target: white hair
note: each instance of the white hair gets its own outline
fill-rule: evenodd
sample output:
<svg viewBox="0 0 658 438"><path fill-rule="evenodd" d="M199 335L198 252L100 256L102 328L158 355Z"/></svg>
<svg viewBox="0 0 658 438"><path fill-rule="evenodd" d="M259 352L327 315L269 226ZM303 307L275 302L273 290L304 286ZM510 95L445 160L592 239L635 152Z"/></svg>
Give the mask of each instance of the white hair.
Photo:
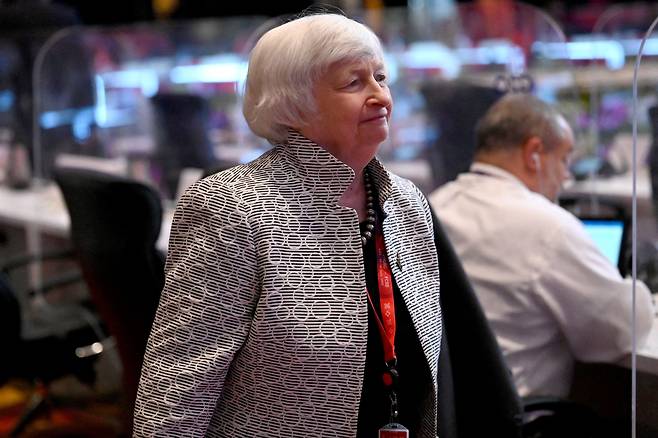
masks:
<svg viewBox="0 0 658 438"><path fill-rule="evenodd" d="M253 132L274 144L286 142L289 128L302 126L310 115L317 111L313 90L317 79L334 63L366 58L383 60L383 50L378 37L366 26L344 16L335 14L318 14L301 17L270 30L261 37L252 51L250 57L243 104L243 113L249 126Z"/></svg>

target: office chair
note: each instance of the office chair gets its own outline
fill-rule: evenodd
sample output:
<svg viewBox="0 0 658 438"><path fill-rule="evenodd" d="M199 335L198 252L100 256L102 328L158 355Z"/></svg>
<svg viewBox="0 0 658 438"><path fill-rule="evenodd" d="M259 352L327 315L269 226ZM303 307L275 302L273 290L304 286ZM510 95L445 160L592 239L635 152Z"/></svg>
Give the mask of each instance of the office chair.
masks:
<svg viewBox="0 0 658 438"><path fill-rule="evenodd" d="M494 335L484 313L456 254L438 219L433 213L434 235L438 254L441 283L441 302L443 321L443 335L438 371L439 436L443 438L470 438L489 437L522 438L582 438L607 436L597 427L597 420L588 408L570 401L553 397L535 397L522 399L518 393Z"/></svg>
<svg viewBox="0 0 658 438"><path fill-rule="evenodd" d="M222 171L227 170L231 168L240 164L240 163L233 162L225 160L219 160L213 166L203 169L201 179L206 177Z"/></svg>
<svg viewBox="0 0 658 438"><path fill-rule="evenodd" d="M164 283L164 256L155 247L160 230L162 217L161 199L155 189L137 181L84 169L56 168L54 178L61 189L71 220L71 239L93 300L110 333L115 339L123 369L122 379L126 402L126 428L130 427L142 362L147 340Z"/></svg>
<svg viewBox="0 0 658 438"><path fill-rule="evenodd" d="M428 156L433 175L432 190L456 178L458 174L467 171L472 163L475 151L475 129L477 122L486 112L504 93L494 88L475 84L464 80L440 81L433 80L423 84L420 89L422 95L424 99L428 121L436 130L436 138L428 149Z"/></svg>
<svg viewBox="0 0 658 438"><path fill-rule="evenodd" d="M20 270L27 270L31 264L46 265L52 261L59 261L71 255L70 251L64 250L35 255L23 254L6 259L0 267L0 341L3 347L3 358L0 362L0 386L11 379L19 379L31 383L32 389L27 406L13 426L8 436L19 436L33 420L63 403L50 393L50 384L57 379L71 375L77 378L81 383L91 386L95 381L96 376L94 367L95 361L102 350L99 346L106 336L102 327L84 299L72 294L62 294L63 288L81 282L81 274L75 270L47 278L36 289L24 291L22 297L15 281ZM56 292L58 296L52 299L51 294Z"/></svg>
<svg viewBox="0 0 658 438"><path fill-rule="evenodd" d="M157 164L162 170L163 177L162 186L168 196L173 199L178 185L178 177L181 169L188 167L203 169L214 166L216 162L211 142L208 133L210 125L211 111L207 100L200 95L175 93L161 93L154 96L150 99L153 110L155 135L157 148L156 155Z"/></svg>

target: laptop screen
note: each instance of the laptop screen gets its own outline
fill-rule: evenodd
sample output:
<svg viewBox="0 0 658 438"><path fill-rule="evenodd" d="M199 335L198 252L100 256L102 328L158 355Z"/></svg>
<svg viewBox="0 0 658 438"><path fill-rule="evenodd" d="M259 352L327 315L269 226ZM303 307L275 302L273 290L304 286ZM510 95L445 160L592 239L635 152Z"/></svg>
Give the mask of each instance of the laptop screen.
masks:
<svg viewBox="0 0 658 438"><path fill-rule="evenodd" d="M621 258L624 251L624 230L625 224L622 219L594 219L589 218L581 220L587 232L594 241L601 252L610 260L612 264L619 267L623 265Z"/></svg>

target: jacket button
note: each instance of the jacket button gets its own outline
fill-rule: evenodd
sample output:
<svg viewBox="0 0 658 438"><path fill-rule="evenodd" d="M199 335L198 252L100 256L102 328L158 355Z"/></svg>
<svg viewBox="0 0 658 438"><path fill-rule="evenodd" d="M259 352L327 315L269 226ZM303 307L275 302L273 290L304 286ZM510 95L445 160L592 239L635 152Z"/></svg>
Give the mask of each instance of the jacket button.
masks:
<svg viewBox="0 0 658 438"><path fill-rule="evenodd" d="M396 264L397 268L401 271L403 270L402 260L401 258L401 254L399 251L396 256Z"/></svg>

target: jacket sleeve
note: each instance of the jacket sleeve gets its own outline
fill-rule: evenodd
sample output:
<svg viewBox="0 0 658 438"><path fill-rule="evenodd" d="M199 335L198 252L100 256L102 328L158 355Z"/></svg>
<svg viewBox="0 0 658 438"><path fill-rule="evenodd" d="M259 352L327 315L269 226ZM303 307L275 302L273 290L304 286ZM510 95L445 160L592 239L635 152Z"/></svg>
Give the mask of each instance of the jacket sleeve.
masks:
<svg viewBox="0 0 658 438"><path fill-rule="evenodd" d="M136 403L134 419L134 436L200 437L205 435L216 404L221 395L228 368L247 336L258 295L255 251L250 239L249 225L230 189L206 178L192 186L181 199L175 212L167 259L165 284L147 346Z"/></svg>
<svg viewBox="0 0 658 438"><path fill-rule="evenodd" d="M616 269L595 246L580 224L573 221L557 230L555 235L549 237L556 245L551 257L546 259L547 265L540 269L541 274L533 280L543 305L548 308L560 327L574 355L578 360L588 362L615 362L631 352L633 328L631 322L633 296L631 280L622 278ZM636 290L636 333L639 346L643 344L649 335L654 313L650 293L644 284L638 280Z"/></svg>

